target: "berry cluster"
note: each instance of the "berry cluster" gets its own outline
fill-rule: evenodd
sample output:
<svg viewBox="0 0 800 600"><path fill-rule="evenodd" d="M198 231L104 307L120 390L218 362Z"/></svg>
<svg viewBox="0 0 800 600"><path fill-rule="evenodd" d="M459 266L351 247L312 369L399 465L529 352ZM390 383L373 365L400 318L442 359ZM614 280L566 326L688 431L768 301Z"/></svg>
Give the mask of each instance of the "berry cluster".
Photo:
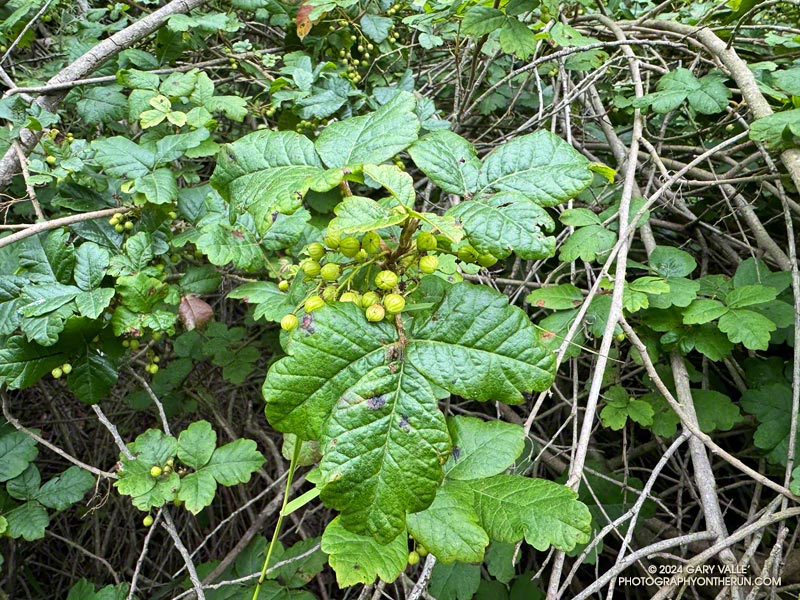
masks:
<svg viewBox="0 0 800 600"><path fill-rule="evenodd" d="M126 219L126 216L122 213L115 213L109 220L109 224L113 226L118 233L122 233L125 231L131 231L134 227L134 223L130 220Z"/></svg>
<svg viewBox="0 0 800 600"><path fill-rule="evenodd" d="M51 374L54 379L58 379L62 377L62 375L68 375L72 372L73 366L69 363L65 363L59 367L52 369Z"/></svg>
<svg viewBox="0 0 800 600"><path fill-rule="evenodd" d="M392 320L406 308L406 295L412 291L421 276L435 272L439 265L439 258L430 252L437 250L438 244L436 237L429 232L418 232L415 242L404 238L393 248L374 231L369 231L361 237L336 235L329 232L321 242L311 243L306 249L307 257L301 261L297 275L315 283L314 291L305 298L301 308L308 314L330 302L351 302L363 310L367 321L374 322ZM281 326L284 330L291 331L299 325L299 319L293 312L282 317ZM279 290L289 290L290 282L285 280L279 283Z"/></svg>

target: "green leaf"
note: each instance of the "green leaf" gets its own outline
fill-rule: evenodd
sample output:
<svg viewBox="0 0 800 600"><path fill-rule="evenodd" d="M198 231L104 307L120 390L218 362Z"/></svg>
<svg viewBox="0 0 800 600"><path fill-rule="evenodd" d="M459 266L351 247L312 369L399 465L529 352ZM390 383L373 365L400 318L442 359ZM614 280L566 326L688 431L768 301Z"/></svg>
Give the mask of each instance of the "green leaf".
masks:
<svg viewBox="0 0 800 600"><path fill-rule="evenodd" d="M485 422L479 419L470 417L450 417L448 421L448 428L454 444L450 457L444 467L446 477L450 480L468 480L488 477L502 473L512 465L522 452L525 441L524 431L520 426L500 421Z"/></svg>
<svg viewBox="0 0 800 600"><path fill-rule="evenodd" d="M478 180L481 163L472 144L460 136L450 131L442 130L429 133L410 146L408 151L415 164L426 174L431 181L445 191L451 193L465 196L475 191L478 185ZM474 9L481 9L485 7L474 7L467 12L467 17Z"/></svg>
<svg viewBox="0 0 800 600"><path fill-rule="evenodd" d="M740 287L736 287L727 294L725 301L729 308L734 309L769 302L776 299L777 295L777 291L773 288L760 285L747 285Z"/></svg>
<svg viewBox="0 0 800 600"><path fill-rule="evenodd" d="M91 473L76 466L71 466L60 475L50 480L41 487L35 496L36 500L46 507L57 510L64 510L73 504L80 501L88 491L95 486L95 478Z"/></svg>
<svg viewBox="0 0 800 600"><path fill-rule="evenodd" d="M481 580L480 566L458 562L451 564L436 564L433 570L429 587L429 592L438 600L472 600L479 587Z"/></svg>
<svg viewBox="0 0 800 600"><path fill-rule="evenodd" d="M240 483L246 483L254 472L261 468L265 460L263 456L257 449L257 445L253 440L243 439L238 439L216 449L204 469L210 473L219 484L226 486L231 486Z"/></svg>
<svg viewBox="0 0 800 600"><path fill-rule="evenodd" d="M475 37L486 35L500 28L504 24L507 19L506 15L498 9L484 6L472 6L465 13L461 24L462 32L467 35L477 36Z"/></svg>
<svg viewBox="0 0 800 600"><path fill-rule="evenodd" d="M89 404L96 404L107 397L118 379L118 373L107 355L90 353L85 357L77 362L68 378L68 384L71 391L83 402Z"/></svg>
<svg viewBox="0 0 800 600"><path fill-rule="evenodd" d="M189 267L178 282L178 284L184 294L211 294L217 291L222 281L220 273L213 267L209 265L200 265L202 266Z"/></svg>
<svg viewBox="0 0 800 600"><path fill-rule="evenodd" d="M19 255L20 266L24 268L25 274L31 281L40 282L57 282L68 285L72 280L75 261L73 245L69 242L70 232L66 229L58 229L46 234L41 234L27 238L23 241Z"/></svg>
<svg viewBox="0 0 800 600"><path fill-rule="evenodd" d="M490 574L500 582L506 584L510 583L514 579L515 573L514 558L517 553L516 545L499 542L495 542L490 545L486 554L485 563Z"/></svg>
<svg viewBox="0 0 800 600"><path fill-rule="evenodd" d="M651 267L660 275L665 278L676 277L686 277L694 271L697 265L695 259L688 253L680 249L668 246L656 246L650 255L648 261Z"/></svg>
<svg viewBox="0 0 800 600"><path fill-rule="evenodd" d="M526 298L526 302L536 307L557 310L573 309L583 303L584 297L580 289L571 284L560 284L557 285L545 287L532 291Z"/></svg>
<svg viewBox="0 0 800 600"><path fill-rule="evenodd" d="M205 469L196 472L190 473L182 478L177 498L185 503L185 508L193 514L197 514L212 503L216 493L217 483L213 475Z"/></svg>
<svg viewBox="0 0 800 600"><path fill-rule="evenodd" d="M407 515L408 531L418 542L435 555L440 562L451 563L455 561L470 562L478 562L483 559L484 551L489 542L489 537L481 526L478 516L474 508L475 501L473 492L463 483L456 481L445 483L438 491L432 504L423 511Z"/></svg>
<svg viewBox="0 0 800 600"><path fill-rule="evenodd" d="M625 389L620 386L613 386L605 392L606 405L599 414L603 425L614 430L619 430L623 428L629 418L633 421L643 426L652 426L654 412L651 406L646 401L638 400L629 396Z"/></svg>
<svg viewBox="0 0 800 600"><path fill-rule="evenodd" d="M195 242L198 249L205 253L212 264L219 266L224 266L230 263L237 268L248 270L255 270L264 264L264 252L255 236L249 231L229 227L220 223L216 223L203 229L203 233Z"/></svg>
<svg viewBox="0 0 800 600"><path fill-rule="evenodd" d="M729 431L742 420L739 409L728 396L714 390L693 389L692 394L698 423L702 431L709 433L716 431Z"/></svg>
<svg viewBox="0 0 800 600"><path fill-rule="evenodd" d="M699 113L706 114L715 114L723 111L727 105L732 92L723 83L724 76L713 72L699 79L694 76L688 69L679 68L674 71L666 74L660 79L657 87L658 91L643 97L634 101L632 105L640 107L651 103L654 111L658 113L665 113L677 108L684 100L688 100L690 106Z"/></svg>
<svg viewBox="0 0 800 600"><path fill-rule="evenodd" d="M379 164L390 159L396 154L405 149L416 140L420 124L414 110L416 102L413 95L407 92L400 92L394 98L372 113L333 123L324 129L315 143L316 149L325 164L329 167L341 167L360 164Z"/></svg>
<svg viewBox="0 0 800 600"><path fill-rule="evenodd" d="M58 283L45 283L25 287L19 301L21 314L25 317L34 317L43 316L56 310L75 299L81 292L79 288Z"/></svg>
<svg viewBox="0 0 800 600"><path fill-rule="evenodd" d="M25 503L5 514L4 516L7 521L7 529L5 535L13 539L21 538L27 541L31 541L43 538L45 534L45 530L49 523L49 519L46 509L39 503L34 501Z"/></svg>
<svg viewBox="0 0 800 600"><path fill-rule="evenodd" d="M105 275L106 270L109 265L110 258L109 251L93 242L85 242L79 246L75 252L75 259L74 276L75 282L81 290L89 291L99 286Z"/></svg>
<svg viewBox="0 0 800 600"><path fill-rule="evenodd" d="M76 304L79 314L90 319L97 319L109 305L115 294L114 288L99 288L94 290L80 293L75 298Z"/></svg>
<svg viewBox="0 0 800 600"><path fill-rule="evenodd" d="M446 214L460 221L471 244L481 253L489 253L498 258L503 258L513 253L524 259L543 259L552 256L555 251L555 239L544 235L541 230L550 231L555 227L552 219L545 211L523 194L512 192L503 192L490 196L480 196L474 199L461 202L449 210Z"/></svg>
<svg viewBox="0 0 800 600"><path fill-rule="evenodd" d="M230 144L224 145L219 153L215 170L210 179L211 185L227 200L242 210L247 210L254 214L258 225L263 226L270 214L274 211L289 213L300 207L302 198L309 188L308 179L323 173L322 165L311 141L307 138L294 132L263 130L247 135Z"/></svg>
<svg viewBox="0 0 800 600"><path fill-rule="evenodd" d="M133 179L144 176L154 169L156 162L155 154L150 150L139 145L125 137L116 136L107 138L102 138L93 142L92 147L95 152L95 160L103 169L105 173L112 176Z"/></svg>
<svg viewBox="0 0 800 600"><path fill-rule="evenodd" d="M55 367L63 364L68 357L56 348L43 346L26 340L23 336L13 336L7 340L0 350L0 380L12 389L24 389L38 382L40 378Z"/></svg>
<svg viewBox="0 0 800 600"><path fill-rule="evenodd" d="M703 354L713 361L720 361L732 351L734 346L723 333L718 330L713 324L706 324L692 330L692 340L697 351Z"/></svg>
<svg viewBox="0 0 800 600"><path fill-rule="evenodd" d="M81 90L81 99L76 102L77 111L83 121L88 124L93 125L119 120L125 117L128 105L128 98L121 92L122 87L115 84L106 86L91 86Z"/></svg>
<svg viewBox="0 0 800 600"><path fill-rule="evenodd" d="M171 169L163 168L159 168L154 171L136 179L136 191L144 195L148 203L155 204L171 204L177 200L178 192L176 177Z"/></svg>
<svg viewBox="0 0 800 600"><path fill-rule="evenodd" d="M181 432L178 438L177 457L185 464L194 469L199 469L205 466L211 458L216 448L217 435L208 422L203 420L190 424L185 430Z"/></svg>
<svg viewBox="0 0 800 600"><path fill-rule="evenodd" d="M31 463L21 474L7 482L6 487L9 496L17 500L26 501L34 498L40 487L41 483L41 478L40 473L35 464Z"/></svg>
<svg viewBox="0 0 800 600"><path fill-rule="evenodd" d="M158 279L149 276L142 271L135 275L119 277L116 284L116 290L122 300L122 304L129 310L139 313L149 313L157 303L163 299L167 292L165 284Z"/></svg>
<svg viewBox="0 0 800 600"><path fill-rule="evenodd" d="M479 194L489 190L518 192L528 197L542 207L557 205L574 197L591 183L593 176L589 168L589 162L570 145L558 137L544 130L517 137L493 150L484 160L479 176Z"/></svg>
<svg viewBox="0 0 800 600"><path fill-rule="evenodd" d="M545 551L551 546L563 551L571 550L577 543L584 543L588 541L591 528L591 516L585 505L578 501L576 493L564 486L541 479L533 479L512 475L498 475L489 478L464 482L475 492L476 506L483 526L492 540L514 543L525 537L526 542L538 550Z"/></svg>
<svg viewBox="0 0 800 600"><path fill-rule="evenodd" d="M570 262L580 259L587 262L593 261L610 250L615 244L617 237L615 233L600 225L592 225L576 229L562 245L559 254L559 261Z"/></svg>
<svg viewBox="0 0 800 600"><path fill-rule="evenodd" d="M648 296L650 307L665 309L672 306L683 307L687 307L696 299L700 284L699 282L687 279L683 277L666 277L665 281L669 288L669 291L657 294L652 294Z"/></svg>
<svg viewBox="0 0 800 600"><path fill-rule="evenodd" d="M0 482L4 482L15 478L25 471L38 454L38 450L35 441L23 432L12 430L8 424L0 428Z"/></svg>
<svg viewBox="0 0 800 600"><path fill-rule="evenodd" d="M683 324L702 324L710 322L728 313L729 309L720 302L716 300L706 299L696 299L683 312Z"/></svg>
<svg viewBox="0 0 800 600"><path fill-rule="evenodd" d="M229 298L241 299L248 303L255 304L256 308L254 316L256 319L263 318L269 321L278 322L284 315L293 310L294 306L290 300L289 295L279 290L277 285L272 282L261 281L241 285L227 294Z"/></svg>
<svg viewBox="0 0 800 600"><path fill-rule="evenodd" d="M759 423L753 438L755 445L759 448L767 452L767 457L772 464L786 465L788 453L792 407L792 391L789 385L783 382L769 384L756 389L749 389L742 395L741 406L747 412L756 416Z"/></svg>
<svg viewBox="0 0 800 600"><path fill-rule="evenodd" d="M443 474L438 457L448 452L449 442L443 415L436 408L434 391L422 375L407 363L401 363L393 370L388 366L378 366L343 393L333 410L321 440L323 458L320 464L323 480L320 497L325 505L341 510L341 525L354 532L371 535L383 543L388 543L404 530L406 513L423 510L432 502Z"/></svg>
<svg viewBox="0 0 800 600"><path fill-rule="evenodd" d="M779 145L784 138L787 130L791 136L800 136L800 108L779 112L756 120L751 123L749 135L750 139L756 141L764 142L773 147Z"/></svg>
<svg viewBox="0 0 800 600"><path fill-rule="evenodd" d="M734 343L741 343L750 350L767 350L769 346L770 334L777 329L775 323L766 317L754 311L743 309L732 309L719 319L718 326L721 331L727 334L730 341Z"/></svg>
<svg viewBox="0 0 800 600"><path fill-rule="evenodd" d="M513 18L508 18L500 29L499 40L501 47L504 52L515 55L519 59L525 60L531 56L536 50L537 41L535 36L528 26L517 19Z"/></svg>
<svg viewBox="0 0 800 600"><path fill-rule="evenodd" d="M401 223L406 220L408 216L406 212L389 210L374 200L365 197L355 196L350 196L337 205L334 211L337 216L329 224L329 231L337 232L342 234L369 231L388 227Z"/></svg>
<svg viewBox="0 0 800 600"><path fill-rule="evenodd" d="M358 535L344 528L338 516L328 524L322 537L321 544L322 551L329 555L329 563L334 570L339 587L348 587L359 583L370 584L378 577L388 583L393 582L406 567L408 553L406 532L402 532L388 544L381 544L372 537Z"/></svg>
<svg viewBox="0 0 800 600"><path fill-rule="evenodd" d="M772 287L779 293L788 288L791 284L791 274L788 272L771 272L768 266L761 260L752 258L748 258L740 263L736 270L732 281L735 288L739 288L748 285L762 285Z"/></svg>
<svg viewBox="0 0 800 600"><path fill-rule="evenodd" d="M367 323L362 311L349 303L325 306L304 319L304 325L292 333L287 346L289 356L272 365L263 389L267 417L276 429L323 442L322 470L325 476L321 500L341 510L344 525L357 532L368 532L383 540L392 539L403 526L406 511L422 510L432 502L442 474L438 458L446 453L450 444L443 418L434 401L442 395L441 387L464 398L521 402L523 391L546 388L552 380L553 357L539 345L535 329L523 312L508 306L507 298L490 290L463 283L450 287L433 311L407 329L406 360L397 364L397 330L387 323ZM403 469L409 456L414 459L414 469ZM479 322L465 315L482 314Z"/></svg>
<svg viewBox="0 0 800 600"><path fill-rule="evenodd" d="M364 165L363 171L364 175L389 191L393 197L397 199L401 204L409 208L413 208L416 196L412 177L399 169L396 165Z"/></svg>
<svg viewBox="0 0 800 600"><path fill-rule="evenodd" d="M154 507L162 506L165 502L174 498L182 480L174 471L169 476L153 477L150 473L151 467L165 465L167 460L176 455L177 441L174 437L167 436L159 430L149 429L138 436L133 443L127 445L134 456L133 460L120 455L121 468L118 473L119 478L114 484L120 494L131 496L132 503L141 510L146 511Z"/></svg>
<svg viewBox="0 0 800 600"><path fill-rule="evenodd" d="M602 221L598 215L592 211L585 208L566 209L559 215L559 219L564 225L578 227L592 225L602 225Z"/></svg>
<svg viewBox="0 0 800 600"><path fill-rule="evenodd" d="M389 31L393 24L392 18L383 17L368 13L365 13L361 18L360 23L363 34L377 44L384 42L388 38Z"/></svg>

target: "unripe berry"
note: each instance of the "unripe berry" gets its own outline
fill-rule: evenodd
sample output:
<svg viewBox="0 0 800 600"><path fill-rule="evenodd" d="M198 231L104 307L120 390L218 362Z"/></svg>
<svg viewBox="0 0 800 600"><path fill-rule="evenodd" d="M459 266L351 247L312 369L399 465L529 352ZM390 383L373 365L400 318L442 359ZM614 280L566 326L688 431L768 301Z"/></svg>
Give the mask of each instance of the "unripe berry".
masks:
<svg viewBox="0 0 800 600"><path fill-rule="evenodd" d="M324 256L326 252L325 248L322 244L318 242L314 242L308 246L308 253L311 258L315 260L319 260Z"/></svg>
<svg viewBox="0 0 800 600"><path fill-rule="evenodd" d="M158 364L153 363L148 366L148 370L150 374L154 375L158 372L159 368Z"/></svg>
<svg viewBox="0 0 800 600"><path fill-rule="evenodd" d="M363 236L361 243L362 248L366 253L371 255L379 252L381 248L381 239L379 235L374 231L370 231Z"/></svg>
<svg viewBox="0 0 800 600"><path fill-rule="evenodd" d="M478 257L477 261L480 266L487 268L492 266L498 262L498 259L492 255L487 253L488 254L483 254Z"/></svg>
<svg viewBox="0 0 800 600"><path fill-rule="evenodd" d="M381 299L377 293L373 291L369 291L364 293L361 299L361 305L363 308L367 308L371 305L380 303Z"/></svg>
<svg viewBox="0 0 800 600"><path fill-rule="evenodd" d="M354 303L358 305L360 304L360 298L357 292L348 291L343 294L340 298L340 302L350 302Z"/></svg>
<svg viewBox="0 0 800 600"><path fill-rule="evenodd" d="M387 312L394 314L400 313L404 308L406 303L404 298L398 294L391 293L384 297L383 304Z"/></svg>
<svg viewBox="0 0 800 600"><path fill-rule="evenodd" d="M420 557L426 557L429 553L429 552L425 547L420 544L416 544L416 550Z"/></svg>
<svg viewBox="0 0 800 600"><path fill-rule="evenodd" d="M137 350L140 346L140 341L137 339L131 339L129 343L129 347L133 350Z"/></svg>
<svg viewBox="0 0 800 600"><path fill-rule="evenodd" d="M340 275L340 268L338 264L332 263L328 263L321 267L320 274L323 280L328 281L334 281L338 279Z"/></svg>
<svg viewBox="0 0 800 600"><path fill-rule="evenodd" d="M459 248L457 254L458 258L463 262L472 263L476 262L478 257L477 251L471 246L466 245Z"/></svg>
<svg viewBox="0 0 800 600"><path fill-rule="evenodd" d="M396 286L398 282L398 276L393 271L385 270L378 273L375 278L375 282L376 286L380 289L386 290L390 290Z"/></svg>
<svg viewBox="0 0 800 600"><path fill-rule="evenodd" d="M353 258L358 253L361 248L360 242L356 238L352 237L346 237L340 241L339 246L339 251L345 256L349 258Z"/></svg>
<svg viewBox="0 0 800 600"><path fill-rule="evenodd" d="M368 321L373 322L379 322L383 320L386 313L384 307L379 304L373 304L366 309L366 317Z"/></svg>
<svg viewBox="0 0 800 600"><path fill-rule="evenodd" d="M321 297L317 295L312 295L305 300L304 307L305 312L311 312L325 305L325 301Z"/></svg>
<svg viewBox="0 0 800 600"><path fill-rule="evenodd" d="M168 214L169 218L174 220L175 219L176 219L178 215L177 212L174 211L170 211Z"/></svg>
<svg viewBox="0 0 800 600"><path fill-rule="evenodd" d="M321 270L321 266L317 261L312 259L304 260L301 266L302 270L309 278L313 278L319 275Z"/></svg>
<svg viewBox="0 0 800 600"><path fill-rule="evenodd" d="M46 158L46 162L50 165L56 164L55 163L56 161L56 157L51 155L48 155Z"/></svg>
<svg viewBox="0 0 800 600"><path fill-rule="evenodd" d="M411 567L419 563L420 559L420 557L419 553L415 551L411 551L408 555L408 563Z"/></svg>
<svg viewBox="0 0 800 600"><path fill-rule="evenodd" d="M328 234L323 240L324 243L328 248L335 249L339 248L340 240L339 236Z"/></svg>
<svg viewBox="0 0 800 600"><path fill-rule="evenodd" d="M59 379L63 374L63 370L59 367L55 367L51 372L52 377L56 379Z"/></svg>
<svg viewBox="0 0 800 600"><path fill-rule="evenodd" d="M416 241L416 246L419 251L434 251L437 247L437 242L436 237L432 234L428 232L422 232L417 235Z"/></svg>
<svg viewBox="0 0 800 600"><path fill-rule="evenodd" d="M420 271L427 274L431 274L435 272L438 267L439 263L438 257L431 255L420 258L419 265Z"/></svg>
<svg viewBox="0 0 800 600"><path fill-rule="evenodd" d="M290 285L289 281L285 280L281 280L278 284L278 287L280 291L286 291L289 289Z"/></svg>
<svg viewBox="0 0 800 600"><path fill-rule="evenodd" d="M72 365L69 363L65 363L61 368L63 372L63 373L67 375L71 373L73 369Z"/></svg>
<svg viewBox="0 0 800 600"><path fill-rule="evenodd" d="M129 231L133 229L135 227L134 226L133 222L129 221L126 221L124 224L124 229Z"/></svg>
<svg viewBox="0 0 800 600"><path fill-rule="evenodd" d="M362 249L355 255L354 259L356 262L361 263L366 262L366 260L370 257L364 249Z"/></svg>
<svg viewBox="0 0 800 600"><path fill-rule="evenodd" d="M299 323L298 319L295 315L290 313L283 316L280 322L281 328L286 331L290 331L296 328Z"/></svg>
<svg viewBox="0 0 800 600"><path fill-rule="evenodd" d="M151 515L146 515L143 520L142 522L145 527L149 527L153 525L154 519Z"/></svg>
<svg viewBox="0 0 800 600"><path fill-rule="evenodd" d="M125 229L123 225L118 223L118 224L115 225L114 228L118 233L122 233L126 230Z"/></svg>
<svg viewBox="0 0 800 600"><path fill-rule="evenodd" d="M123 221L121 220L125 217L124 216L123 214L118 212L119 213L114 213L112 217L114 219L118 222Z"/></svg>
<svg viewBox="0 0 800 600"><path fill-rule="evenodd" d="M151 467L150 471L150 475L155 478L160 477L162 474L162 469L159 465L155 465Z"/></svg>
<svg viewBox="0 0 800 600"><path fill-rule="evenodd" d="M119 220L114 216L115 217L110 218L108 222L111 226L115 226L119 224Z"/></svg>

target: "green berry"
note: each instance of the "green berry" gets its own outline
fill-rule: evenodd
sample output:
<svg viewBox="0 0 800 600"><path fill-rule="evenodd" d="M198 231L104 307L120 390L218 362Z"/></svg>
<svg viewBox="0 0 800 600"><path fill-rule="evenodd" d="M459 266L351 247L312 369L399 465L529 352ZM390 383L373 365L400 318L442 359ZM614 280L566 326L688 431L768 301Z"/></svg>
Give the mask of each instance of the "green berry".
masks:
<svg viewBox="0 0 800 600"><path fill-rule="evenodd" d="M340 241L339 246L339 250L345 257L352 258L356 256L361 248L360 242L354 237L346 237Z"/></svg>
<svg viewBox="0 0 800 600"><path fill-rule="evenodd" d="M334 281L338 279L340 275L340 265L333 263L328 263L321 267L320 274L323 280L328 281Z"/></svg>
<svg viewBox="0 0 800 600"><path fill-rule="evenodd" d="M159 356L155 356L152 358L152 362L155 363L160 363L160 358Z"/></svg>
<svg viewBox="0 0 800 600"><path fill-rule="evenodd" d="M142 522L145 527L149 527L153 525L154 519L151 515L146 515L143 520Z"/></svg>
<svg viewBox="0 0 800 600"><path fill-rule="evenodd" d="M126 221L124 224L124 229L129 231L133 229L135 227L134 226L133 222L129 221Z"/></svg>
<svg viewBox="0 0 800 600"><path fill-rule="evenodd" d="M46 158L46 162L50 165L52 165L56 163L56 157L51 155L48 155Z"/></svg>
<svg viewBox="0 0 800 600"><path fill-rule="evenodd" d="M419 251L431 251L436 250L437 246L437 242L436 237L432 234L428 232L420 232L416 239L416 246Z"/></svg>
<svg viewBox="0 0 800 600"><path fill-rule="evenodd" d="M385 296L383 301L383 305L388 313L392 314L396 314L401 312L404 308L406 303L404 298L398 294L391 293Z"/></svg>
<svg viewBox="0 0 800 600"><path fill-rule="evenodd" d="M148 366L148 372L149 370L150 374L154 375L158 372L159 368L158 364L152 363Z"/></svg>
<svg viewBox="0 0 800 600"><path fill-rule="evenodd" d="M130 348L135 351L136 350L140 347L140 341L137 339L131 339L129 343Z"/></svg>
<svg viewBox="0 0 800 600"><path fill-rule="evenodd" d="M328 234L323 240L324 244L329 248L334 249L338 249L340 244L340 240L339 236Z"/></svg>
<svg viewBox="0 0 800 600"><path fill-rule="evenodd" d="M53 378L58 379L63 375L63 369L59 367L55 367L51 372L51 374Z"/></svg>
<svg viewBox="0 0 800 600"><path fill-rule="evenodd" d="M168 214L169 218L173 220L177 218L178 214L174 211L170 211Z"/></svg>
<svg viewBox="0 0 800 600"><path fill-rule="evenodd" d="M432 255L428 255L420 258L419 263L419 268L421 272L428 274L432 274L437 270L439 263L438 257Z"/></svg>
<svg viewBox="0 0 800 600"><path fill-rule="evenodd" d="M319 260L324 256L326 252L325 248L322 244L318 242L314 242L308 246L307 250L310 257L315 260Z"/></svg>
<svg viewBox="0 0 800 600"><path fill-rule="evenodd" d="M118 212L113 214L112 218L118 222L121 222L125 216L121 213Z"/></svg>
<svg viewBox="0 0 800 600"><path fill-rule="evenodd" d="M420 544L416 544L416 550L420 557L426 557L429 553L429 552L425 547Z"/></svg>
<svg viewBox="0 0 800 600"><path fill-rule="evenodd" d="M280 322L281 328L286 331L290 331L294 329L298 326L299 322L297 317L293 314L287 314L282 317Z"/></svg>
<svg viewBox="0 0 800 600"><path fill-rule="evenodd" d="M118 224L115 225L114 228L118 233L122 233L126 230L125 229L123 225L118 223Z"/></svg>
<svg viewBox="0 0 800 600"><path fill-rule="evenodd" d="M363 236L361 243L362 248L366 253L371 255L379 252L381 248L381 239L379 235L374 231L370 231Z"/></svg>
<svg viewBox="0 0 800 600"><path fill-rule="evenodd" d="M373 304L367 308L365 313L368 321L373 322L378 322L382 321L385 317L386 312L383 306L379 304Z"/></svg>
<svg viewBox="0 0 800 600"><path fill-rule="evenodd" d="M498 259L489 253L478 256L477 261L480 266L487 268L492 266L498 262Z"/></svg>
<svg viewBox="0 0 800 600"><path fill-rule="evenodd" d="M278 283L278 287L280 291L284 291L284 292L288 290L290 286L290 282L286 280L282 280Z"/></svg>
<svg viewBox="0 0 800 600"><path fill-rule="evenodd" d="M369 291L364 293L361 299L361 305L363 308L367 308L372 305L380 303L381 298L375 291Z"/></svg>
<svg viewBox="0 0 800 600"><path fill-rule="evenodd" d="M396 286L398 282L398 276L393 271L385 270L378 273L375 278L375 283L378 288L384 290L390 290Z"/></svg>
<svg viewBox="0 0 800 600"><path fill-rule="evenodd" d="M159 465L155 465L151 467L150 471L150 475L155 478L160 477L162 474L162 469Z"/></svg>
<svg viewBox="0 0 800 600"><path fill-rule="evenodd" d="M323 299L326 303L335 302L337 295L337 288L335 285L331 285L324 288L321 295Z"/></svg>
<svg viewBox="0 0 800 600"><path fill-rule="evenodd" d="M354 259L356 262L361 263L366 262L366 260L370 257L364 249L362 249L355 255Z"/></svg>
<svg viewBox="0 0 800 600"><path fill-rule="evenodd" d="M126 348L128 348L130 345L130 341L128 340L123 340L122 342L122 346Z"/></svg>
<svg viewBox="0 0 800 600"><path fill-rule="evenodd" d="M114 217L110 218L108 222L111 226L115 226L119 224L119 220L118 220L115 215Z"/></svg>
<svg viewBox="0 0 800 600"><path fill-rule="evenodd" d="M617 334L616 333L615 338L617 342L621 342L625 340L627 338L626 337L625 333L621 332Z"/></svg>
<svg viewBox="0 0 800 600"><path fill-rule="evenodd" d="M159 331L156 331L152 333L152 338L154 342L157 342L161 340L163 334Z"/></svg>
<svg viewBox="0 0 800 600"><path fill-rule="evenodd" d="M312 295L307 298L304 304L304 310L309 313L325 305L325 301L318 295Z"/></svg>
<svg viewBox="0 0 800 600"><path fill-rule="evenodd" d="M356 304L360 304L360 297L357 292L349 291L343 294L340 298L340 302L351 302Z"/></svg>
<svg viewBox="0 0 800 600"><path fill-rule="evenodd" d="M170 467L170 468L174 467L174 460L173 458L169 458L166 462L166 466Z"/></svg>
<svg viewBox="0 0 800 600"><path fill-rule="evenodd" d="M420 555L419 553L415 551L411 551L408 555L408 563L410 566L414 566L420 562Z"/></svg>
<svg viewBox="0 0 800 600"><path fill-rule="evenodd" d="M72 365L69 363L65 363L61 368L63 372L63 374L67 375L71 373L73 369Z"/></svg>
<svg viewBox="0 0 800 600"><path fill-rule="evenodd" d="M469 245L465 245L458 249L457 254L458 258L462 261L468 263L473 263L477 261L478 257L478 253L473 247Z"/></svg>
<svg viewBox="0 0 800 600"><path fill-rule="evenodd" d="M304 262L301 265L302 270L309 278L313 278L319 275L321 271L321 267L318 261L311 259L302 261Z"/></svg>

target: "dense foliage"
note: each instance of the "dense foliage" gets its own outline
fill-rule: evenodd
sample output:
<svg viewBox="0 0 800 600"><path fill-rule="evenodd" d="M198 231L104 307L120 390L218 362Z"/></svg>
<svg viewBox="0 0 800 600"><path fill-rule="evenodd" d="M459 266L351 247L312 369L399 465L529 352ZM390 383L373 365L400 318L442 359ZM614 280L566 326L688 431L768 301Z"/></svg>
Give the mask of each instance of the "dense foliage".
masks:
<svg viewBox="0 0 800 600"><path fill-rule="evenodd" d="M130 599L135 598L436 598L440 600L625 597L796 597L800 563L794 550L800 483L797 459L800 406L800 277L795 236L800 212L800 34L795 3L505 0L501 2L353 0L122 1L0 0L0 399L0 598ZM746 575L714 583L685 579L696 568Z"/></svg>

